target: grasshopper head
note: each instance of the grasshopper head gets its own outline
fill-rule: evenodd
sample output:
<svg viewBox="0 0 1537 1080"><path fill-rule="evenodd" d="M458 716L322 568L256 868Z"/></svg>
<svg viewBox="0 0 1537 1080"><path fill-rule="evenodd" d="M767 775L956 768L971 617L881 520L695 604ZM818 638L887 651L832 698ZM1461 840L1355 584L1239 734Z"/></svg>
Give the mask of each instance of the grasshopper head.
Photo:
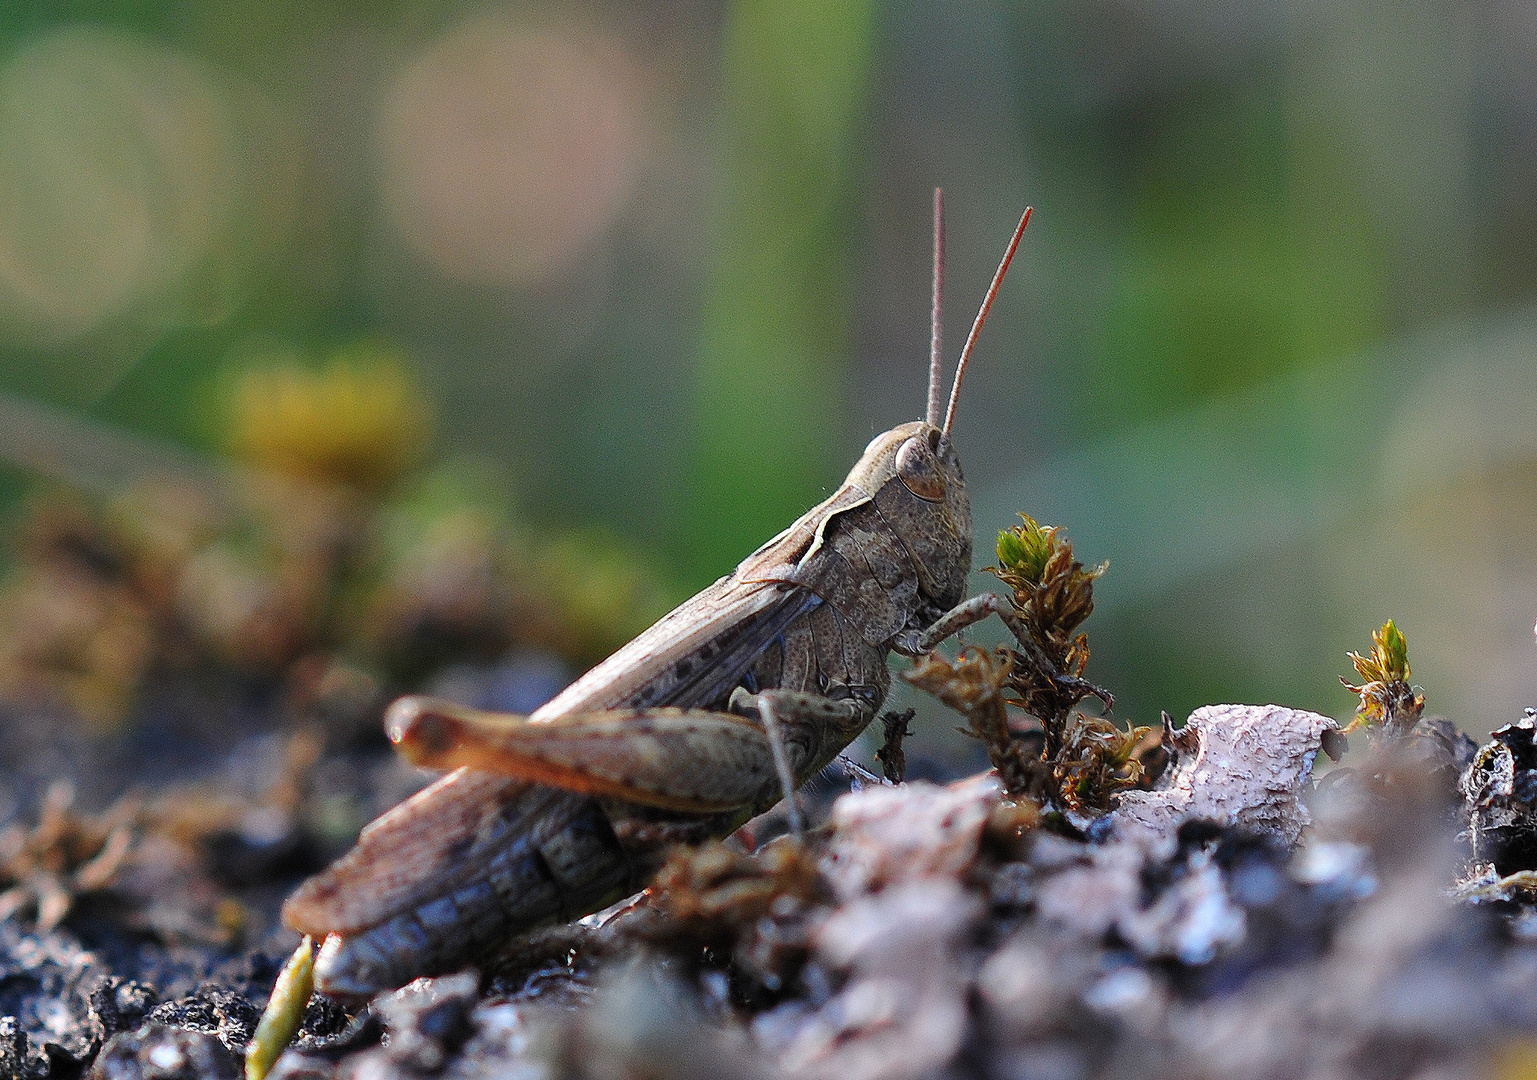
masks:
<svg viewBox="0 0 1537 1080"><path fill-rule="evenodd" d="M920 589L937 608L954 607L964 596L971 565L972 528L969 498L951 433L962 378L980 332L1032 212L1026 208L983 301L960 356L941 425L942 384L941 317L943 282L943 195L936 188L934 206L934 238L933 317L927 418L921 421L900 425L872 439L847 481L872 494L885 520L899 535L916 563Z"/></svg>
<svg viewBox="0 0 1537 1080"><path fill-rule="evenodd" d="M937 427L923 420L900 425L873 438L851 472L846 482L872 494L887 524L895 531L914 558L920 589L935 606L949 609L963 598L971 567L972 533L970 503L960 463L952 441Z"/></svg>

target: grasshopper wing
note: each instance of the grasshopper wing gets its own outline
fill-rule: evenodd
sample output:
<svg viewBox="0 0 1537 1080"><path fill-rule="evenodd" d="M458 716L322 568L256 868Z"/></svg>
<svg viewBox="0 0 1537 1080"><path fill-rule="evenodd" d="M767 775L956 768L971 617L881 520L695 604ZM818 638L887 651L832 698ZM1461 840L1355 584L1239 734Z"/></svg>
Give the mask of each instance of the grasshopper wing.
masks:
<svg viewBox="0 0 1537 1080"><path fill-rule="evenodd" d="M793 583L740 581L740 570L693 597L653 625L532 714L531 720L540 722L571 713L656 706L687 708L720 708L744 674L794 619L823 602L813 591Z"/></svg>

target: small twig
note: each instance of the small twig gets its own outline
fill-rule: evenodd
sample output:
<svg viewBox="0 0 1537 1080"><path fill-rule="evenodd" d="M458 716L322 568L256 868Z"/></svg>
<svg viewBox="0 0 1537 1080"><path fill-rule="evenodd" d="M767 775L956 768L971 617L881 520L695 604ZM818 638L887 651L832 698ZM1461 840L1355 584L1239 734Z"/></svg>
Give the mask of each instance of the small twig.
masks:
<svg viewBox="0 0 1537 1080"><path fill-rule="evenodd" d="M916 709L910 708L902 711L890 710L882 715L884 739L882 746L875 752L875 757L881 764L885 779L892 784L904 782L906 764L903 740L912 734L909 726L916 715Z"/></svg>
<svg viewBox="0 0 1537 1080"><path fill-rule="evenodd" d="M854 790L860 790L867 785L883 786L888 785L891 781L875 773L845 754L840 754L835 760L835 764L839 766L844 775L845 779L849 781Z"/></svg>
<svg viewBox="0 0 1537 1080"><path fill-rule="evenodd" d="M1107 690L1079 677L1056 674L1051 677L1057 686L1076 696L1074 704L1090 696L1095 697L1105 706L1106 712L1114 711L1114 696Z"/></svg>

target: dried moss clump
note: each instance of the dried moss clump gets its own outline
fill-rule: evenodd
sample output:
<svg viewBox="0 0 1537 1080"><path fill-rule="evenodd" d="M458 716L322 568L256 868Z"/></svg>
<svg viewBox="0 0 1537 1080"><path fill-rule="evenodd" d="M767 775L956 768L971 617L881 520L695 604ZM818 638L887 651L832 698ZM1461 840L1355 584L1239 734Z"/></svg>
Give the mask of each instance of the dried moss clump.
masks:
<svg viewBox="0 0 1537 1080"><path fill-rule="evenodd" d="M1093 611L1093 582L1108 570L1108 562L1089 568L1074 558L1073 547L1057 527L1040 525L1022 513L1022 524L1000 533L995 547L999 566L984 568L1010 587L1014 618L1007 620L1023 651L1015 654L1007 685L1016 693L1018 705L1041 720L1045 728L1047 759L1055 758L1065 746L1067 717L1085 697L1098 696L1109 708L1114 702L1109 693L1082 679L1090 654L1087 636L1077 630Z"/></svg>
<svg viewBox="0 0 1537 1080"><path fill-rule="evenodd" d="M1012 794L1038 795L1042 777L1040 753L1023 740L1014 738L1009 728L1004 688L1012 673L1013 657L1010 650L1002 648L993 653L974 648L964 650L954 663L934 652L925 657L902 676L915 686L934 696L967 719L968 726L959 730L983 742L1006 790Z"/></svg>
<svg viewBox="0 0 1537 1080"><path fill-rule="evenodd" d="M1056 526L1043 526L1024 514L1021 525L1000 533L997 543L998 566L987 568L1010 587L1009 610L1001 613L1019 645L991 652L968 648L954 663L935 653L924 658L903 677L968 718L966 732L983 742L1006 790L1012 795L1026 795L1065 810L1092 813L1109 810L1117 793L1145 783L1144 754L1149 728L1124 730L1106 719L1085 715L1076 708L1086 697L1098 697L1109 709L1113 696L1083 678L1090 653L1087 636L1078 629L1094 609L1093 585L1109 564L1087 568L1074 557L1072 545ZM1010 723L1010 705L1041 721L1037 742L1031 730Z"/></svg>
<svg viewBox="0 0 1537 1080"><path fill-rule="evenodd" d="M1361 698L1357 716L1344 731L1379 726L1385 733L1395 736L1406 734L1419 721L1425 706L1425 697L1422 691L1410 684L1411 671L1408 659L1406 637L1390 619L1372 634L1373 646L1367 657L1354 652L1347 653L1360 677L1365 681L1360 685L1354 685L1342 675L1341 684Z"/></svg>
<svg viewBox="0 0 1537 1080"><path fill-rule="evenodd" d="M739 992L777 994L785 988L807 959L811 949L809 914L833 900L818 870L821 851L786 836L748 855L716 841L697 848L681 847L673 851L653 880L649 894L655 919L637 921L633 932L648 943L695 956L708 964L729 957L736 970L757 988L750 992L746 983L737 986Z"/></svg>
<svg viewBox="0 0 1537 1080"><path fill-rule="evenodd" d="M791 838L768 845L753 856L735 850L717 841L694 848L676 848L658 872L651 885L653 903L674 925L675 930L700 939L732 936L778 907L809 902L818 894L817 857Z"/></svg>
<svg viewBox="0 0 1537 1080"><path fill-rule="evenodd" d="M1124 791L1147 787L1154 778L1148 767L1146 755L1161 748L1161 739L1154 737L1154 728L1137 725L1124 730L1106 718L1075 714L1067 728L1067 737L1061 750L1052 762L1053 779L1064 805L1077 811L1100 811L1113 807L1115 796Z"/></svg>

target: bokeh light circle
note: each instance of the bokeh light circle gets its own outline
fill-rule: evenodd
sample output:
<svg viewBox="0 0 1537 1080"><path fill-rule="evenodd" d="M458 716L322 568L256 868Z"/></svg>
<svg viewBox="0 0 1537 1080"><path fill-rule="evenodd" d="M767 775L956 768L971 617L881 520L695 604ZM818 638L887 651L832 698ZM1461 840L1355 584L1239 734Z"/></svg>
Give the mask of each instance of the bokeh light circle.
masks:
<svg viewBox="0 0 1537 1080"><path fill-rule="evenodd" d="M222 91L196 62L122 32L98 28L74 28L28 42L0 70L0 268L0 332L8 339L47 344L69 341L175 285L197 259L206 253L222 221L229 189L228 120Z"/></svg>
<svg viewBox="0 0 1537 1080"><path fill-rule="evenodd" d="M641 83L634 64L616 43L569 28L523 27L502 18L484 17L459 26L404 68L386 95L381 115L382 192L385 211L408 244L445 275L461 281L518 284L536 281L567 268L621 211L634 183L646 142Z"/></svg>

